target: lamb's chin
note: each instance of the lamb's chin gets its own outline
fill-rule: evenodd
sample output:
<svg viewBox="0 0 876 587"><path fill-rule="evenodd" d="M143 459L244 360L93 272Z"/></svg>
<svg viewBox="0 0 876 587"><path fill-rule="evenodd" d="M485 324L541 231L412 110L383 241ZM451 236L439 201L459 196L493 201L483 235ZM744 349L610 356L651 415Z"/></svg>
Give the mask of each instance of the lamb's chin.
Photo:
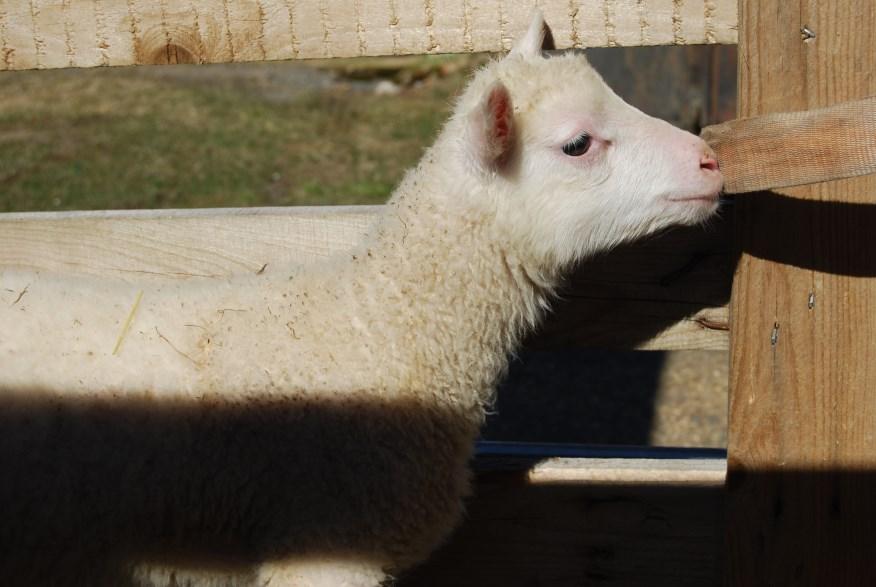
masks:
<svg viewBox="0 0 876 587"><path fill-rule="evenodd" d="M720 204L719 193L675 199L669 199L670 206L679 223L687 225L692 225L700 223L706 220L715 214L719 208Z"/></svg>

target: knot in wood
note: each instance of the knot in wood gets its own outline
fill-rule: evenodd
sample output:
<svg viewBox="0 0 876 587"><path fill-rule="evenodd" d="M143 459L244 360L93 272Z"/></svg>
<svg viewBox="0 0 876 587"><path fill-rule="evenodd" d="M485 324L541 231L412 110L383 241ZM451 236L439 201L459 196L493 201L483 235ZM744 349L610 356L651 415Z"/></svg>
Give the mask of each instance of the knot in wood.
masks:
<svg viewBox="0 0 876 587"><path fill-rule="evenodd" d="M184 27L157 27L144 32L140 40L141 54L142 63L159 65L168 64L187 64L202 63L207 61L207 56L202 54L203 43L197 30Z"/></svg>

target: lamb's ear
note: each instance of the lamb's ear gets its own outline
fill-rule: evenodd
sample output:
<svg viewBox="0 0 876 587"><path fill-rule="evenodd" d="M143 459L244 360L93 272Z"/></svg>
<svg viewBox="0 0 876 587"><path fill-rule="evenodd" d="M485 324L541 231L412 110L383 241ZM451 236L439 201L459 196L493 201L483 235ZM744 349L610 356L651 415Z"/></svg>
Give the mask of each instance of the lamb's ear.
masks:
<svg viewBox="0 0 876 587"><path fill-rule="evenodd" d="M530 24L528 29L522 38L518 40L512 49L510 54L516 54L528 57L536 57L540 55L543 47L546 31L546 26L542 11L537 8L533 10Z"/></svg>
<svg viewBox="0 0 876 587"><path fill-rule="evenodd" d="M500 172L505 169L514 151L516 140L516 130L514 124L513 108L510 95L506 87L498 80L488 88L477 107L468 115L466 140L470 158L482 172Z"/></svg>

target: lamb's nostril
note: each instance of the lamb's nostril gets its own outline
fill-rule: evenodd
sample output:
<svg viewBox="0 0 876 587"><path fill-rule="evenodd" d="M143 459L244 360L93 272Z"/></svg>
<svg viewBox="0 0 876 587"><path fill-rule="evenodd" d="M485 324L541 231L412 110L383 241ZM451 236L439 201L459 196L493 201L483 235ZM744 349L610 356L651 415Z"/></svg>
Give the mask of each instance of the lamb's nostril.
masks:
<svg viewBox="0 0 876 587"><path fill-rule="evenodd" d="M719 165L716 159L712 157L708 156L703 156L700 161L700 168L704 170L715 171L719 171Z"/></svg>

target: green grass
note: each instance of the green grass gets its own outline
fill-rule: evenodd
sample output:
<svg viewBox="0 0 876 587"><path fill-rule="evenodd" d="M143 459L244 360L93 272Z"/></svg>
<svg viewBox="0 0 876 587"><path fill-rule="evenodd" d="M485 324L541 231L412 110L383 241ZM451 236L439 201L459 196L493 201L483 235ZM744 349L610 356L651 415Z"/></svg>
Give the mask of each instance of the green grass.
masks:
<svg viewBox="0 0 876 587"><path fill-rule="evenodd" d="M293 64L271 64L262 76L227 75L229 66L207 70L211 75L170 75L132 68L2 73L0 82L0 211L369 203L383 202L406 169L417 161L448 115L453 94L462 83L463 73L436 80L389 98L339 84L322 89L300 89L289 83L271 82L271 75Z"/></svg>

